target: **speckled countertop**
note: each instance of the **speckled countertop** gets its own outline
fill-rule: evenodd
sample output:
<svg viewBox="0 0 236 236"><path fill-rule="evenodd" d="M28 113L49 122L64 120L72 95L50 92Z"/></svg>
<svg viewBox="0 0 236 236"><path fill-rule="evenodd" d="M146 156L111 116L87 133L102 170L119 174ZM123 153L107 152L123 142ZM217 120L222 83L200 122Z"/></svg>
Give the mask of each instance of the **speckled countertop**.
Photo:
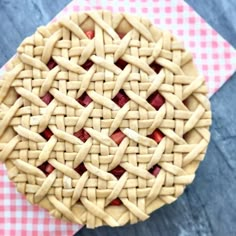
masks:
<svg viewBox="0 0 236 236"><path fill-rule="evenodd" d="M118 228L102 227L94 230L90 230L85 228L79 231L77 235L95 235L99 236L114 235L142 235L149 236L153 235L170 236L206 235L223 236L232 236L236 235L236 146L236 124L235 120L236 114L236 72L231 78L211 99L213 115L213 124L211 128L212 136L205 160L197 171L197 175L193 184L188 187L185 192L177 201L170 205L164 207L153 213L151 217L147 221L136 224ZM0 24L0 67L14 54L19 43L27 36L33 33L36 27L40 25L45 24L65 6L71 1L67 0L52 1L40 0L24 0L20 1L6 0L0 0L0 22L5 22ZM226 39L236 48L236 26L235 22L236 10L236 0L213 0L209 1L199 0L197 1L191 0L186 1Z"/></svg>

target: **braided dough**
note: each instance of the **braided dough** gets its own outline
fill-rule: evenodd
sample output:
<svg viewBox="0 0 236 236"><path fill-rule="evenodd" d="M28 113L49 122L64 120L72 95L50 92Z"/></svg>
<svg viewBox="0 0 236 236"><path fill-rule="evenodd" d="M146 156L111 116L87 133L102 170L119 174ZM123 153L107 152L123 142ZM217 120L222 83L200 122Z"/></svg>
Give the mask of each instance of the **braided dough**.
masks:
<svg viewBox="0 0 236 236"><path fill-rule="evenodd" d="M18 191L26 196L30 203L37 204L46 209L55 217L82 224L92 228L103 225L118 226L147 219L150 213L164 205L172 203L182 194L186 186L192 182L199 164L203 160L210 137L209 128L211 121L210 103L206 95L207 91L203 77L199 75L193 64L191 54L185 50L182 44L167 31L157 29L146 19L122 13L116 14L106 11L93 11L73 15L44 27L39 27L34 35L25 39L17 50L18 54L8 65L8 70L0 84L0 161L6 164L9 177L15 184ZM156 90L166 101L157 111L146 99ZM113 99L121 89L130 100L122 107L116 104ZM117 128L121 130L125 138L118 144L110 137ZM85 106L81 105L77 100L86 91L92 102ZM157 128L164 136L158 144L149 136ZM89 138L84 142L73 134L82 128ZM126 171L120 178L116 178L112 171L118 165ZM47 176L39 167L47 161L52 168ZM53 100L47 105L41 98L49 92ZM155 177L149 170L156 164L160 169ZM79 174L76 167L83 162L85 170L83 174ZM94 30L95 37L90 39L84 33L89 30ZM57 63L51 71L47 65L51 58ZM48 128L51 133L48 141L41 133ZM151 66L152 62L162 67L157 74ZM125 62L125 67L121 69L116 62L121 59ZM92 66L87 70L81 66L89 60ZM118 33L126 35L121 39ZM118 199L121 204L116 204Z"/></svg>

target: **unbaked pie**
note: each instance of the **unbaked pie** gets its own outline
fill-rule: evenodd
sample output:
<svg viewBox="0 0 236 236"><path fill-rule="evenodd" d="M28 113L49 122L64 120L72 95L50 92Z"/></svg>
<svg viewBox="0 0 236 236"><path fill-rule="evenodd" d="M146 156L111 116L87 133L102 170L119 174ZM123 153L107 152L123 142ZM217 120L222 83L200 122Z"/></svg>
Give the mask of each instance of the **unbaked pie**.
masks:
<svg viewBox="0 0 236 236"><path fill-rule="evenodd" d="M182 44L167 31L156 28L146 19L122 13L113 13L106 11L92 11L72 15L45 27L39 27L34 35L25 39L18 48L16 57L8 63L8 70L0 84L0 160L6 165L9 177L15 184L18 191L26 196L30 203L37 204L46 209L55 217L86 225L91 228L103 225L118 226L147 219L150 213L164 205L174 202L183 192L186 186L193 181L197 167L204 157L210 137L211 112L204 79L197 71L192 61L192 54L185 50Z"/></svg>

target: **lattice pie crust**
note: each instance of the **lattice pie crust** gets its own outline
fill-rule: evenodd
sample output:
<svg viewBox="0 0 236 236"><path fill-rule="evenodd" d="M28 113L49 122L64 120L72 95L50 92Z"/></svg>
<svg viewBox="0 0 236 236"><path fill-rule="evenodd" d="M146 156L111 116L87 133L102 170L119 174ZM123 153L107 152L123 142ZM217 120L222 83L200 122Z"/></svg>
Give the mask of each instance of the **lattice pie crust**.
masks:
<svg viewBox="0 0 236 236"><path fill-rule="evenodd" d="M185 186L192 182L199 164L203 160L210 137L209 128L211 121L210 103L206 95L207 91L203 77L199 75L193 64L191 54L185 50L182 44L167 31L156 28L146 19L121 13L115 14L105 11L93 11L74 15L43 27L39 27L34 35L25 39L18 49L18 54L8 65L8 70L0 84L0 161L6 164L9 177L15 184L18 191L26 196L27 200L48 210L52 216L92 227L103 225L118 226L147 219L150 213L166 204L172 203L183 193Z"/></svg>

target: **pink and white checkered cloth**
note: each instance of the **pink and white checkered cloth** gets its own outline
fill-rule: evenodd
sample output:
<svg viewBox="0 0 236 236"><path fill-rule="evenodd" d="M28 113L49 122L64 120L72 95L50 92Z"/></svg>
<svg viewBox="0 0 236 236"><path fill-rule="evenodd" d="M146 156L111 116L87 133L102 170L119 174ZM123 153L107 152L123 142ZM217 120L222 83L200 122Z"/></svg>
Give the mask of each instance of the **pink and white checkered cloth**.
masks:
<svg viewBox="0 0 236 236"><path fill-rule="evenodd" d="M169 29L175 35L183 39L186 48L190 48L195 58L195 63L206 79L209 91L209 96L213 95L232 74L236 68L236 51L216 32L192 9L182 0L117 0L115 6L112 0L103 1L99 0L95 1L89 0L84 1L74 0L58 14L54 20L62 16L73 12L86 11L94 9L107 9L112 11L127 12L134 14L142 15L152 20L157 27ZM49 236L71 235L80 229L81 225L72 224L63 222L50 217L46 211L36 206L30 205L21 194L17 193L12 183L8 180L5 168L1 164L0 169L0 236L16 236L39 235ZM0 76L4 72L5 68L0 69Z"/></svg>

